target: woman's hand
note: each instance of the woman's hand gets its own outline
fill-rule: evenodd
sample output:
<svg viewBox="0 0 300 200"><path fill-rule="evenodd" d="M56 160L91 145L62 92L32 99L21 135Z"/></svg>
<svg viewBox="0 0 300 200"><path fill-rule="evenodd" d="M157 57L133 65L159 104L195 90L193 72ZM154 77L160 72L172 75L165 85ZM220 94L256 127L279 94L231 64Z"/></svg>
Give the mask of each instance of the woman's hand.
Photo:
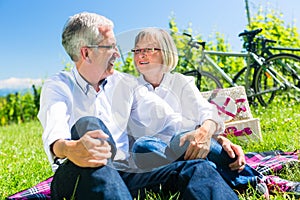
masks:
<svg viewBox="0 0 300 200"><path fill-rule="evenodd" d="M210 146L211 136L205 128L201 127L193 131L186 133L180 140L180 147L181 145L182 147L186 140L190 142L190 143L186 151L184 158L186 160L188 160L200 158L206 158L210 150Z"/></svg>

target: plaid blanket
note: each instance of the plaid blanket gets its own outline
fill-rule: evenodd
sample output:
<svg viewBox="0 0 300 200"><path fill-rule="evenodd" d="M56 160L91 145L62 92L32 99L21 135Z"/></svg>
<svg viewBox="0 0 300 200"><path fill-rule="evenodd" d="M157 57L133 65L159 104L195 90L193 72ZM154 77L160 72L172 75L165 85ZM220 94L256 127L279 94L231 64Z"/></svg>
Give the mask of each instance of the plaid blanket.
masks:
<svg viewBox="0 0 300 200"><path fill-rule="evenodd" d="M31 200L35 199L39 199L44 200L51 199L50 194L50 187L53 177L51 177L47 179L28 189L26 189L15 194L11 196L7 197L7 199L12 200L27 200L31 199Z"/></svg>
<svg viewBox="0 0 300 200"><path fill-rule="evenodd" d="M278 150L274 151L271 151L259 153L251 152L246 154L246 160L249 165L263 174L266 175L270 174L272 172L278 172L283 169L284 166L299 162L298 155L300 152L299 150L292 152L285 152ZM53 176L47 179L32 187L16 193L6 198L8 200L23 200L42 199L46 200L47 199L51 199L50 194L50 187ZM273 181L277 179L272 178ZM282 178L281 181L282 183Z"/></svg>
<svg viewBox="0 0 300 200"><path fill-rule="evenodd" d="M293 152L284 152L280 150L277 150L273 151L269 151L260 153L252 152L246 154L246 163L255 169L259 172L265 175L269 175L273 172L278 172L283 169L283 167L287 166L291 166L294 164L299 162L299 160L298 156L300 152L300 150L297 150Z"/></svg>

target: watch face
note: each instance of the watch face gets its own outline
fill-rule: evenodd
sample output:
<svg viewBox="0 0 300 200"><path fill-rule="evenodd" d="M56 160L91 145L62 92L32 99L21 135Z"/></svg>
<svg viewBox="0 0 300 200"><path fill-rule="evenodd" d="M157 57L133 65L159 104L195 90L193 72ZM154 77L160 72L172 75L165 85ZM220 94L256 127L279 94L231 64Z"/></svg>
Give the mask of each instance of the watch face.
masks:
<svg viewBox="0 0 300 200"><path fill-rule="evenodd" d="M219 113L220 116L224 121L225 122L231 121L235 116L237 112L237 106L234 99L233 99L229 96L217 96L211 100L211 103L215 104L217 106Z"/></svg>

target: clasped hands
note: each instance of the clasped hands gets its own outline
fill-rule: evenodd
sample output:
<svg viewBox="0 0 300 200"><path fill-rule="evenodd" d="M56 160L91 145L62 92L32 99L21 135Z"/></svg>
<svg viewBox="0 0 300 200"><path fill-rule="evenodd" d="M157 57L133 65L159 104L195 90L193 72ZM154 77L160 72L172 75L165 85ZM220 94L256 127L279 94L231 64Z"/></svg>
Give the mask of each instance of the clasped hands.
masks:
<svg viewBox="0 0 300 200"><path fill-rule="evenodd" d="M185 142L186 141L190 141L190 143L186 151L184 158L186 160L197 159L202 158L206 158L210 150L210 146L211 138L212 137L205 128L201 127L193 131L187 133L183 136L181 137L179 146L183 146ZM227 153L228 154L230 158L237 158L234 162L229 164L230 169L233 170L238 170L238 172L242 171L245 167L246 162L244 153L241 147L241 146L232 143L230 140L223 136L215 136L214 137Z"/></svg>
<svg viewBox="0 0 300 200"><path fill-rule="evenodd" d="M108 159L110 158L112 154L111 151L111 147L107 141L105 140L109 137L103 131L99 130L95 130L93 131L89 131L82 137L78 140L68 141L67 148L65 148L65 154L68 159L78 166L83 167L99 167L107 164Z"/></svg>

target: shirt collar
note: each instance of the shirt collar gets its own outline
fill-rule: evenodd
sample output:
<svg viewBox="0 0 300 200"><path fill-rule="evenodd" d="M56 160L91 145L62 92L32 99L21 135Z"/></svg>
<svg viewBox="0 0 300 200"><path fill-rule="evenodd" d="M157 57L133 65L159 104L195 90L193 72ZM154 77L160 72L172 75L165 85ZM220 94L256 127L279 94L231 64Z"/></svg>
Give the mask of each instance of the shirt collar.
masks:
<svg viewBox="0 0 300 200"><path fill-rule="evenodd" d="M138 79L139 83L147 87L149 91L153 91L154 89L152 85L143 78L145 77L141 74Z"/></svg>
<svg viewBox="0 0 300 200"><path fill-rule="evenodd" d="M162 81L158 87L159 88L168 88L169 84L170 85L169 81L170 83L170 74L171 73L168 72L164 73L164 75ZM143 75L141 74L139 78L138 79L140 84L144 85L145 86L150 90L148 91L153 91L154 89L152 85L144 79Z"/></svg>
<svg viewBox="0 0 300 200"><path fill-rule="evenodd" d="M92 85L89 84L79 73L76 67L73 67L72 70L73 75L76 81L76 82L83 92L87 95L89 91L93 88ZM100 90L104 90L104 86L106 85L107 81L105 78L104 82L103 80L100 86L99 85L100 89ZM95 90L94 92L96 92Z"/></svg>

